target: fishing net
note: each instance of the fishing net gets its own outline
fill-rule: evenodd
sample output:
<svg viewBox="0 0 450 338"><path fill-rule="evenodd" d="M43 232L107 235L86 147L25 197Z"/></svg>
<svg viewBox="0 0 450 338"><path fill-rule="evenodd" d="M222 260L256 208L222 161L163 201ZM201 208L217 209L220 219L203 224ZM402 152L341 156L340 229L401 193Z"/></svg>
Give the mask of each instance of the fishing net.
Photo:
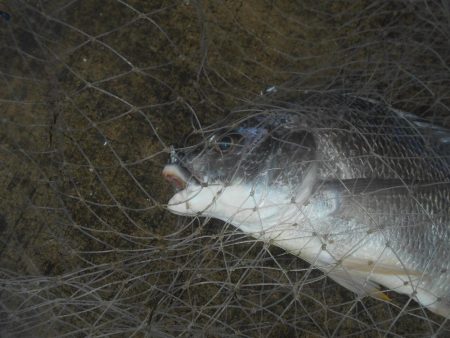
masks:
<svg viewBox="0 0 450 338"><path fill-rule="evenodd" d="M0 31L0 176L0 330L2 337L179 337L402 336L448 336L450 327L445 318L430 312L406 296L390 292L390 302L358 297L294 255L272 245L255 240L226 223L199 217L179 217L168 212L165 207L174 190L160 175L170 156L171 146L183 147L186 134L197 132L282 85L308 91L343 91L378 101L425 118L439 125L450 125L450 93L450 8L447 1L289 1L200 1L86 0L20 1L1 2Z"/></svg>

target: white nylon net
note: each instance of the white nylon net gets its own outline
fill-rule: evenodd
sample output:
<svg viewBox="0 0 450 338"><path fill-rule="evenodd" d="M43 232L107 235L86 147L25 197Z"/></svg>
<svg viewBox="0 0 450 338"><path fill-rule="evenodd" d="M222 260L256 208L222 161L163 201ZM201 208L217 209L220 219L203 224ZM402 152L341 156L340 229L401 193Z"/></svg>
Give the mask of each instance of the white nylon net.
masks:
<svg viewBox="0 0 450 338"><path fill-rule="evenodd" d="M206 1L82 0L18 1L0 3L0 166L0 335L4 337L187 337L402 336L449 336L450 327L445 318L429 312L407 297L392 293L390 302L358 297L303 261L278 248L256 241L221 221L175 216L164 209L174 189L160 176L172 144L182 146L184 136L226 116L231 109L249 102L270 86L293 81L299 90L340 90L375 99L443 125L450 125L450 8L447 1L289 1Z"/></svg>

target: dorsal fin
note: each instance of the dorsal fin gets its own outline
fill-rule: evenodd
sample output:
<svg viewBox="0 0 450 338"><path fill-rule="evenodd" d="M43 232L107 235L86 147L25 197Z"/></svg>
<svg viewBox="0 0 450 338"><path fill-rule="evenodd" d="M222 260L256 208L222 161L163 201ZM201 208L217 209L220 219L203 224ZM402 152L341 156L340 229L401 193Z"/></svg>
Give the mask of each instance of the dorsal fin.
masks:
<svg viewBox="0 0 450 338"><path fill-rule="evenodd" d="M413 127L417 128L417 130L428 142L431 145L444 155L450 156L450 130L442 126L432 123L425 119L419 117L411 113L404 112L396 109L392 109L398 116L400 118L410 123Z"/></svg>
<svg viewBox="0 0 450 338"><path fill-rule="evenodd" d="M351 95L345 95L352 98L356 101L359 100L376 106L381 105L387 107L399 121L400 123L404 122L404 127L409 127L415 129L419 135L423 137L427 144L437 151L442 156L450 157L450 129L427 120L412 113L403 111L392 107L382 102L367 98L358 97ZM447 161L450 161L448 158Z"/></svg>

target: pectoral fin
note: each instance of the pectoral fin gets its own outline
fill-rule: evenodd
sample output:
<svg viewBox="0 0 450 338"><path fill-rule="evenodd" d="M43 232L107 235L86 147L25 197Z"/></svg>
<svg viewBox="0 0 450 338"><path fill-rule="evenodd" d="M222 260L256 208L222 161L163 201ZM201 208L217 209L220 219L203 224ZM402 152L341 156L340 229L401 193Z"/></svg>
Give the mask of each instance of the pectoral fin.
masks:
<svg viewBox="0 0 450 338"><path fill-rule="evenodd" d="M391 298L387 294L382 291L381 286L377 283L367 278L369 274L350 270L345 270L341 268L337 268L327 272L328 276L334 280L341 285L355 293L361 297L369 296L385 301L391 301Z"/></svg>
<svg viewBox="0 0 450 338"><path fill-rule="evenodd" d="M342 259L344 260L340 264L345 270L352 271L366 275L366 276L370 274L379 275L396 276L409 278L408 277L416 279L419 278L425 278L424 272L420 272L410 269L408 269L401 265L386 261L380 262L374 262L369 260L365 260L352 257Z"/></svg>

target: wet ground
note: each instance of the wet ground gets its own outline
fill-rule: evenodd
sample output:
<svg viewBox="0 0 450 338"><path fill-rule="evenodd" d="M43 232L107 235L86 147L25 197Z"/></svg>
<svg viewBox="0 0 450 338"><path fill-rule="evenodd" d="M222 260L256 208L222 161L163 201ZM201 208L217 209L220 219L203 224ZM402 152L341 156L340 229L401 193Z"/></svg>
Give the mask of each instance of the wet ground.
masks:
<svg viewBox="0 0 450 338"><path fill-rule="evenodd" d="M267 248L213 221L179 219L163 209L173 189L161 179L161 171L168 158L169 145L182 145L184 136L225 116L231 110L254 99L266 87L286 83L298 89L321 90L343 90L383 101L449 126L450 13L444 2L305 1L149 1L85 1L14 1L2 3L0 9L10 14L10 21L0 17L0 238L1 331L12 336L53 336L57 333L72 336L206 336L320 336L338 335L389 336L443 334L448 331L440 317L410 307L406 315L399 296L390 306L371 299L357 303L354 295L309 269L308 265L276 248Z"/></svg>

